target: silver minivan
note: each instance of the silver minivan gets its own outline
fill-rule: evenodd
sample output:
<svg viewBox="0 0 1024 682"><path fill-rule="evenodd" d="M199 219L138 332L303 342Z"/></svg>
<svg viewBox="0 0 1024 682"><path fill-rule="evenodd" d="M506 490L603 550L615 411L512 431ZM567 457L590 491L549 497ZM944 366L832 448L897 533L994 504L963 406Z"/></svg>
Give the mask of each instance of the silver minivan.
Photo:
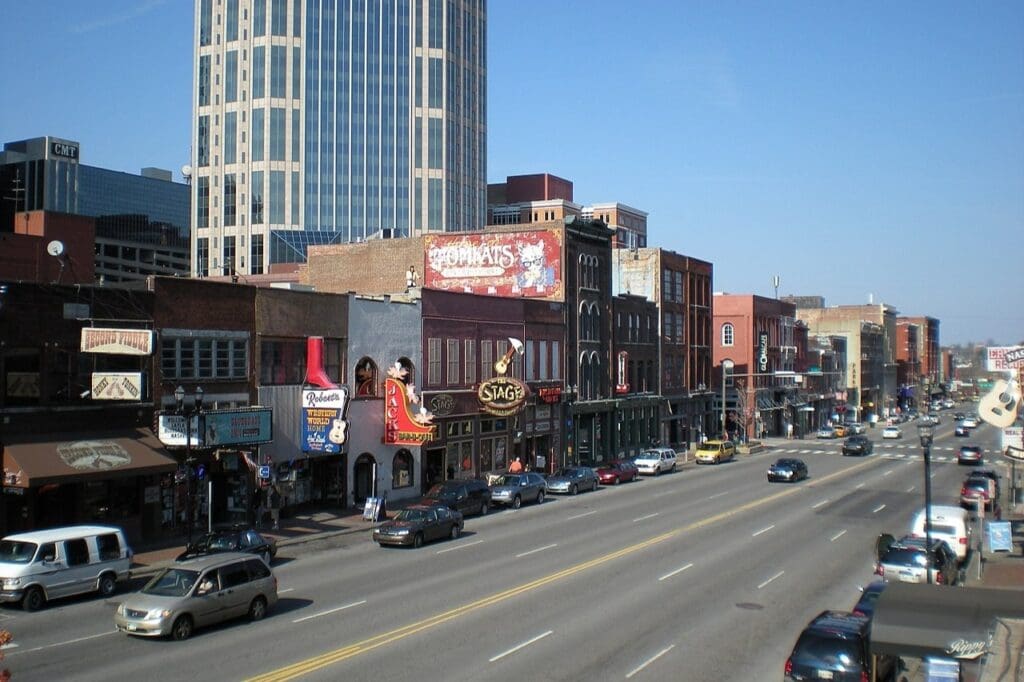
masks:
<svg viewBox="0 0 1024 682"><path fill-rule="evenodd" d="M42 607L48 600L95 591L106 597L114 593L117 582L128 577L132 554L122 529L109 526L86 526L82 525L26 532L5 537L0 543L0 602L20 602L26 611L35 611Z"/></svg>
<svg viewBox="0 0 1024 682"><path fill-rule="evenodd" d="M278 601L277 581L270 568L256 555L240 553L222 553L179 562L160 571L138 592L128 596L117 608L114 619L116 628L126 634L155 637L169 636L176 640L188 639L196 628L243 616L255 621L261 620Z"/></svg>

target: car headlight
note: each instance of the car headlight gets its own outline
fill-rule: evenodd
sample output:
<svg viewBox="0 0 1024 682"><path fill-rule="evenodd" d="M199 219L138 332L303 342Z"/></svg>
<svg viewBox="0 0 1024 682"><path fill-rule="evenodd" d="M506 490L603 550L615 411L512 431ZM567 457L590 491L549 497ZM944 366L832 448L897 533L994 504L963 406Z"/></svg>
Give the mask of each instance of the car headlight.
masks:
<svg viewBox="0 0 1024 682"><path fill-rule="evenodd" d="M120 603L117 608L116 611L117 615L122 615L122 617L125 613L125 607L124 603Z"/></svg>
<svg viewBox="0 0 1024 682"><path fill-rule="evenodd" d="M3 578L3 584L4 588L14 588L20 585L22 579L18 578Z"/></svg>
<svg viewBox="0 0 1024 682"><path fill-rule="evenodd" d="M173 612L170 610L153 609L147 613L146 620L157 620L161 618L168 618Z"/></svg>
<svg viewBox="0 0 1024 682"><path fill-rule="evenodd" d="M401 536L405 536L409 534L411 530L404 528L403 529L399 529L395 531L394 532L395 535Z"/></svg>

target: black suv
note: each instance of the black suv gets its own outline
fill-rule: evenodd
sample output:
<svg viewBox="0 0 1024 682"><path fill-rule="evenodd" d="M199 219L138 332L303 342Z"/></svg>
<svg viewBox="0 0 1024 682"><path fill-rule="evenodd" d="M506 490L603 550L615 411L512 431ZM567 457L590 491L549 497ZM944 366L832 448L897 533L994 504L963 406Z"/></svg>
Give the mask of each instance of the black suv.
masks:
<svg viewBox="0 0 1024 682"><path fill-rule="evenodd" d="M443 504L466 515L475 514L483 515L487 514L491 503L491 491L486 481L474 479L454 479L433 485L422 499L422 504Z"/></svg>
<svg viewBox="0 0 1024 682"><path fill-rule="evenodd" d="M791 654L785 664L785 681L790 682L809 680L828 679L834 682L860 682L867 679L889 680L895 671L896 658L882 655L876 657L877 677L872 676L871 663L872 659L869 649L870 619L865 616L842 611L823 611L809 623L801 633Z"/></svg>
<svg viewBox="0 0 1024 682"><path fill-rule="evenodd" d="M852 455L865 456L869 454L873 451L873 443L865 435L854 435L847 438L843 443L842 450L842 455Z"/></svg>

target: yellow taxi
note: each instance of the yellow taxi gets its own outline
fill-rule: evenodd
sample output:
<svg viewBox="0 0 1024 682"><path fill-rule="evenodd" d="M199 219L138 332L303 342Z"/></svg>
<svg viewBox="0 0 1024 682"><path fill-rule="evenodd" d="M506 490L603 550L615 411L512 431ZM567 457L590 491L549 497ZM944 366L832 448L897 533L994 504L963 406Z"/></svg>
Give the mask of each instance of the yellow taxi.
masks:
<svg viewBox="0 0 1024 682"><path fill-rule="evenodd" d="M701 464L708 463L718 464L724 461L734 459L736 452L736 446L732 441L724 440L709 440L700 444L697 448L695 455L696 462Z"/></svg>
<svg viewBox="0 0 1024 682"><path fill-rule="evenodd" d="M848 434L848 429L845 425L841 424L837 424L833 426L836 438L845 438Z"/></svg>

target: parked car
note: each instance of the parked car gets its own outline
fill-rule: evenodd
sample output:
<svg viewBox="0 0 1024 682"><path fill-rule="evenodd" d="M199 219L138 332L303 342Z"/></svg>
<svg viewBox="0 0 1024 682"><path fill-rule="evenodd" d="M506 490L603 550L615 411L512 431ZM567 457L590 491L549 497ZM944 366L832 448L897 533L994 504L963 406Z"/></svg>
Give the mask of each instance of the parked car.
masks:
<svg viewBox="0 0 1024 682"><path fill-rule="evenodd" d="M196 628L247 615L251 621L261 620L278 601L277 580L265 562L251 554L226 553L201 557L175 564L160 571L138 592L128 596L116 609L114 620L117 630L137 636L169 636L176 640L188 639Z"/></svg>
<svg viewBox="0 0 1024 682"><path fill-rule="evenodd" d="M972 465L979 465L983 463L982 448L975 445L965 445L960 447L958 452L957 463L961 465L969 464Z"/></svg>
<svg viewBox="0 0 1024 682"><path fill-rule="evenodd" d="M387 521L374 528L372 535L374 541L381 545L402 545L417 548L430 541L446 538L457 539L463 530L463 515L443 504L411 505L398 511L392 520Z"/></svg>
<svg viewBox="0 0 1024 682"><path fill-rule="evenodd" d="M716 464L733 459L736 454L736 446L732 441L726 440L708 440L698 446L695 453L695 459L697 463L702 464L709 463Z"/></svg>
<svg viewBox="0 0 1024 682"><path fill-rule="evenodd" d="M629 460L616 460L607 463L599 467L596 471L600 484L617 485L622 482L627 482L635 480L639 473L635 464Z"/></svg>
<svg viewBox="0 0 1024 682"><path fill-rule="evenodd" d="M767 480L770 482L794 482L808 478L808 469L806 463L799 459L793 458L780 458L770 465L767 471Z"/></svg>
<svg viewBox="0 0 1024 682"><path fill-rule="evenodd" d="M2 581L1 602L20 602L25 611L35 611L41 608L50 600L94 591L107 598L116 590L117 582L128 578L132 553L122 529L111 526L70 526L13 534L0 540L0 577Z"/></svg>
<svg viewBox="0 0 1024 682"><path fill-rule="evenodd" d="M433 485L420 501L425 504L442 504L465 515L473 514L486 515L491 503L491 490L486 481L477 479L453 479Z"/></svg>
<svg viewBox="0 0 1024 682"><path fill-rule="evenodd" d="M835 429L831 426L826 425L819 428L816 435L817 439L833 439L837 437Z"/></svg>
<svg viewBox="0 0 1024 682"><path fill-rule="evenodd" d="M854 435L847 438L843 443L842 450L842 455L849 455L866 456L873 452L873 442L864 435Z"/></svg>
<svg viewBox="0 0 1024 682"><path fill-rule="evenodd" d="M960 507L944 505L931 505L931 523L930 533L932 538L944 540L955 553L959 561L963 562L966 558L972 535L972 526L968 512ZM925 538L927 534L925 526L925 513L923 509L914 516L911 525L911 534L917 538Z"/></svg>
<svg viewBox="0 0 1024 682"><path fill-rule="evenodd" d="M872 619L875 605L879 597L884 590L887 584L885 581L875 581L862 588L862 593L852 611L855 615L862 615Z"/></svg>
<svg viewBox="0 0 1024 682"><path fill-rule="evenodd" d="M659 475L664 472L670 472L675 470L677 461L675 451L670 448L654 448L643 451L634 459L634 463L638 470L642 474ZM710 443L715 441L707 441Z"/></svg>
<svg viewBox="0 0 1024 682"><path fill-rule="evenodd" d="M895 656L881 655L872 659L869 646L870 621L868 617L847 612L835 611L823 611L810 622L800 634L792 651L785 664L784 673L786 682L794 682L808 680L831 680L835 682L862 682L866 680L888 680L893 676L897 662Z"/></svg>
<svg viewBox="0 0 1024 682"><path fill-rule="evenodd" d="M545 479L538 474L530 472L519 474L506 474L499 476L491 487L492 497L492 503L498 505L506 505L516 509L520 508L523 503L530 502L543 503L546 487Z"/></svg>
<svg viewBox="0 0 1024 682"><path fill-rule="evenodd" d="M1000 497L1000 475L991 469L976 469L969 472L967 479L982 478L989 481L991 497L998 501Z"/></svg>
<svg viewBox="0 0 1024 682"><path fill-rule="evenodd" d="M584 490L590 491L597 490L599 483L597 475L591 467L567 467L546 478L546 489L548 493L566 493L572 495Z"/></svg>
<svg viewBox="0 0 1024 682"><path fill-rule="evenodd" d="M888 582L903 582L924 583L928 582L928 572L931 573L932 584L951 585L956 584L959 571L957 558L954 552L944 540L933 537L931 547L926 551L924 538L917 538L908 535L890 544L881 544L875 573Z"/></svg>
<svg viewBox="0 0 1024 682"><path fill-rule="evenodd" d="M960 493L960 506L969 510L976 510L979 504L983 505L984 511L996 511L998 517L998 487L996 482L990 478L981 476L969 476L963 481Z"/></svg>
<svg viewBox="0 0 1024 682"><path fill-rule="evenodd" d="M895 426L888 426L883 429L882 436L883 439L902 439L902 430Z"/></svg>
<svg viewBox="0 0 1024 682"><path fill-rule="evenodd" d="M269 565L276 555L277 547L275 539L263 535L254 529L244 525L219 529L205 534L186 547L185 551L177 556L176 561L182 561L200 556L226 552L239 552L258 555Z"/></svg>

